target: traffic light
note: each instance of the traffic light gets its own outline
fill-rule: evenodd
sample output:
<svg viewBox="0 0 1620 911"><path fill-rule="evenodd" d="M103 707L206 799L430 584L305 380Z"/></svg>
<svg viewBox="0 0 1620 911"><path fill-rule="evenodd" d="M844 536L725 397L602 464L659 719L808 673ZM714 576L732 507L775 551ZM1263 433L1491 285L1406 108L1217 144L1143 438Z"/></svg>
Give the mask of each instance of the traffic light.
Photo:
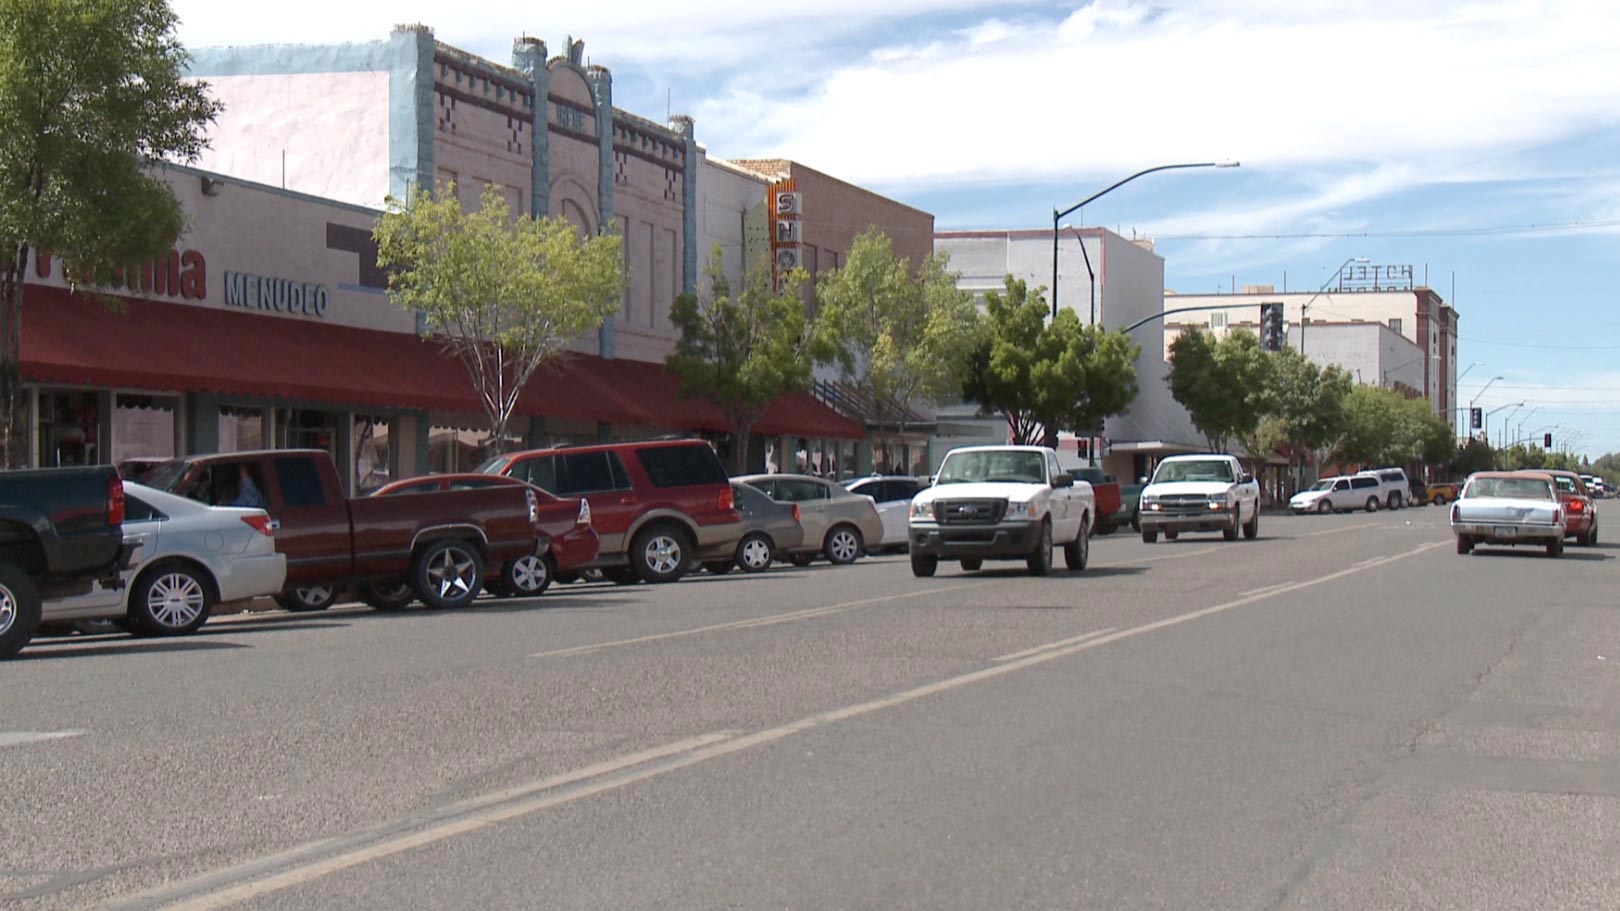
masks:
<svg viewBox="0 0 1620 911"><path fill-rule="evenodd" d="M1269 352L1280 352L1284 345L1283 310L1283 303L1262 303L1261 307L1260 336L1262 350Z"/></svg>
<svg viewBox="0 0 1620 911"><path fill-rule="evenodd" d="M1483 409L1479 407L1472 407L1470 410L1471 429L1478 430L1482 428L1483 422Z"/></svg>
<svg viewBox="0 0 1620 911"><path fill-rule="evenodd" d="M1544 448L1549 450L1553 447L1552 434L1549 432L1544 434L1544 438L1543 442Z"/></svg>

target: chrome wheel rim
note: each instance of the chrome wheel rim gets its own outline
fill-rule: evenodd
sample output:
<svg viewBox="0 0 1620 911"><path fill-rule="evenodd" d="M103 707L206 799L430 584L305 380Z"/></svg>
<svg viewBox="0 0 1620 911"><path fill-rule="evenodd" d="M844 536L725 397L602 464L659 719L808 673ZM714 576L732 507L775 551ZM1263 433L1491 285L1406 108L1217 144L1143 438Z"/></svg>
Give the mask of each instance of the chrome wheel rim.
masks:
<svg viewBox="0 0 1620 911"><path fill-rule="evenodd" d="M315 586L301 587L295 590L295 595L301 603L312 606L324 604L332 599L334 591L332 586L321 585Z"/></svg>
<svg viewBox="0 0 1620 911"><path fill-rule="evenodd" d="M769 565L771 557L770 548L763 539L753 538L744 542L741 552L741 558L743 563L751 569L762 569Z"/></svg>
<svg viewBox="0 0 1620 911"><path fill-rule="evenodd" d="M447 548L434 555L427 566L427 579L439 598L455 599L466 595L471 592L477 580L475 561L471 554L459 548Z"/></svg>
<svg viewBox="0 0 1620 911"><path fill-rule="evenodd" d="M160 625L170 628L181 628L195 621L201 614L205 601L204 589L199 581L188 573L172 572L158 577L148 589L146 604L149 616Z"/></svg>
<svg viewBox="0 0 1620 911"><path fill-rule="evenodd" d="M527 555L514 560L511 577L514 584L521 592L536 592L541 590L548 580L548 568L543 558L532 555Z"/></svg>
<svg viewBox="0 0 1620 911"><path fill-rule="evenodd" d="M7 633L15 623L18 613L17 603L15 597L9 588L0 585L0 635Z"/></svg>
<svg viewBox="0 0 1620 911"><path fill-rule="evenodd" d="M842 562L849 562L854 560L857 554L858 546L854 534L847 531L840 531L835 533L830 543L829 549L834 557Z"/></svg>
<svg viewBox="0 0 1620 911"><path fill-rule="evenodd" d="M645 564L655 573L661 575L673 573L683 565L683 558L681 546L671 535L659 535L649 540L644 551Z"/></svg>

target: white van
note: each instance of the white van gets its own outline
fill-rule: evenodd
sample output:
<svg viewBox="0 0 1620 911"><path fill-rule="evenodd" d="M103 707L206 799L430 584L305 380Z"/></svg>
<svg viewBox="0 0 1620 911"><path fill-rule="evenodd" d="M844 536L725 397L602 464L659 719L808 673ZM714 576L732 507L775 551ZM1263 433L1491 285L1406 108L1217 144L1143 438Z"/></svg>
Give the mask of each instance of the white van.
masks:
<svg viewBox="0 0 1620 911"><path fill-rule="evenodd" d="M1396 467L1388 468L1370 469L1359 472L1355 477L1371 477L1375 479L1380 492L1379 505L1392 510L1400 508L1406 504L1410 495L1409 482L1403 469Z"/></svg>

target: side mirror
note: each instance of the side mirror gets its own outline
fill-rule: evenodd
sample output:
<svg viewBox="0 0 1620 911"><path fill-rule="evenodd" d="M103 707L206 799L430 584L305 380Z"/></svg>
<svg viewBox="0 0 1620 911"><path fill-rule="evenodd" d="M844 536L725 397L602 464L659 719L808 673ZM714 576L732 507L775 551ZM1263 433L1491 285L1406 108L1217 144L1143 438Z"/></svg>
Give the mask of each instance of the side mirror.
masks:
<svg viewBox="0 0 1620 911"><path fill-rule="evenodd" d="M1149 483L1149 478L1146 476L1142 476L1138 478L1137 484L1146 485Z"/></svg>
<svg viewBox="0 0 1620 911"><path fill-rule="evenodd" d="M1243 472L1240 476L1240 483L1245 484L1252 482L1255 480L1254 476L1247 472Z"/></svg>
<svg viewBox="0 0 1620 911"><path fill-rule="evenodd" d="M1072 475L1064 473L1056 474L1052 479L1052 486L1055 488L1072 488L1074 484L1074 479Z"/></svg>

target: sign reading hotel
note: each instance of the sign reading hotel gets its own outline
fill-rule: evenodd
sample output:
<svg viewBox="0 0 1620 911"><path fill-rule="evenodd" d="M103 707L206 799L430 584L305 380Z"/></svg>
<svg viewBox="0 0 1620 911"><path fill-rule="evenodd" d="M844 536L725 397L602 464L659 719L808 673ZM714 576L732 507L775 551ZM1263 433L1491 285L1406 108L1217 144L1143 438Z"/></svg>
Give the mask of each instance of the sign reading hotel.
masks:
<svg viewBox="0 0 1620 911"><path fill-rule="evenodd" d="M1410 291L1414 285L1414 270L1412 265L1350 265L1341 271L1337 290L1343 292Z"/></svg>
<svg viewBox="0 0 1620 911"><path fill-rule="evenodd" d="M770 183L769 192L771 203L771 250L773 273L778 289L783 287L786 277L792 271L803 266L802 242L802 226L803 203L802 194L796 190L796 182L790 179Z"/></svg>

